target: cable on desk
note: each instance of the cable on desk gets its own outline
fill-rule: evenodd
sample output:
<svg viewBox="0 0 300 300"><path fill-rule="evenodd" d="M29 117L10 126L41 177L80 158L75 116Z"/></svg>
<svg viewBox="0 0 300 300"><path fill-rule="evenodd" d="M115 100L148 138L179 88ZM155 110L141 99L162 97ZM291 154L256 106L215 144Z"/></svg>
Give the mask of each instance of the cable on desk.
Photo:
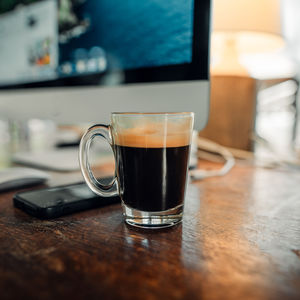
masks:
<svg viewBox="0 0 300 300"><path fill-rule="evenodd" d="M207 139L200 137L199 136L197 142L198 150L203 150L207 152L213 152L219 154L225 161L224 165L219 169L217 170L212 170L196 169L190 170L189 174L190 174L192 180L197 180L218 176L223 176L227 174L233 167L235 164L235 159L233 155L227 148Z"/></svg>

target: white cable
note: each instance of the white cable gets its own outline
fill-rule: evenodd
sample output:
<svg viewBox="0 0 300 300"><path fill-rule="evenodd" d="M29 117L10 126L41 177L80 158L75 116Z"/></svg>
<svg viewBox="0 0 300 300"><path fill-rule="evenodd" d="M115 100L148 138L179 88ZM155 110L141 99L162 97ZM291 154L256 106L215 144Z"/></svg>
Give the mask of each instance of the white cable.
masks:
<svg viewBox="0 0 300 300"><path fill-rule="evenodd" d="M220 145L216 143L206 139L198 137L198 148L206 151L218 153L221 157L223 157L225 161L224 166L217 170L212 170L196 169L190 170L189 174L190 174L192 180L197 180L218 176L223 176L227 174L232 168L235 164L235 160L233 155L232 154L227 148Z"/></svg>

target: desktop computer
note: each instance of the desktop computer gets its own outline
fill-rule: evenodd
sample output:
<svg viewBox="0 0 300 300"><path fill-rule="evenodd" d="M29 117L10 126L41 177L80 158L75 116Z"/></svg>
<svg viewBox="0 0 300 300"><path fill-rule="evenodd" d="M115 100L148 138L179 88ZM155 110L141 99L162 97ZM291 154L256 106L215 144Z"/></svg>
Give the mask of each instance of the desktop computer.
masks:
<svg viewBox="0 0 300 300"><path fill-rule="evenodd" d="M209 113L209 49L211 0L147 0L143 1L133 0L68 0L64 1L52 0L35 0L29 1L16 0L0 2L0 117L16 120L26 120L34 118L51 120L60 124L97 123L109 123L110 112L166 112L193 111L195 115L195 130L201 130L206 125Z"/></svg>
<svg viewBox="0 0 300 300"><path fill-rule="evenodd" d="M91 122L107 122L111 111L195 111L195 126L199 130L204 127L208 119L209 103L209 54L210 0L165 0L145 1L129 0L125 1L95 0L60 1L54 0L38 0L28 1L17 0L13 1L1 1L0 8L0 108L1 114L11 118L22 119L34 118L49 119L62 123Z"/></svg>

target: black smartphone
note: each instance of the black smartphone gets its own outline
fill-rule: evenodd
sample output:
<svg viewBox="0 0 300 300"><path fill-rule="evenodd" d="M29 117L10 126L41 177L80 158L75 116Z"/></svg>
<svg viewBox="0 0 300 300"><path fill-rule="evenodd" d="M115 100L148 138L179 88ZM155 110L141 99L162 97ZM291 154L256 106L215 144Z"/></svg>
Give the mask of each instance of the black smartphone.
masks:
<svg viewBox="0 0 300 300"><path fill-rule="evenodd" d="M119 196L109 197L101 197L92 192L85 183L77 183L75 184L60 186L28 191L15 194L13 198L14 206L21 209L31 215L41 219L46 219L55 218L64 215L84 210L108 205L120 202ZM105 181L109 182L112 178L101 179L102 182Z"/></svg>

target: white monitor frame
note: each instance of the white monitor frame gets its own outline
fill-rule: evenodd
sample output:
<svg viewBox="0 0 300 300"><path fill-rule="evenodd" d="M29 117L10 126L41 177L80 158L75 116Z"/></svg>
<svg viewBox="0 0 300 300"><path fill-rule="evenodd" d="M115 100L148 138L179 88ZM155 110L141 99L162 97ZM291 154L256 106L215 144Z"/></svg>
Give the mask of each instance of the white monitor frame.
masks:
<svg viewBox="0 0 300 300"><path fill-rule="evenodd" d="M28 89L1 91L0 96L0 114L8 118L23 120L34 118L50 119L60 124L93 123L110 123L110 112L170 112L191 111L195 112L195 128L199 130L203 129L207 122L209 111L209 80L194 80L196 81L167 83L135 84L124 85L113 87L75 87L43 89Z"/></svg>

